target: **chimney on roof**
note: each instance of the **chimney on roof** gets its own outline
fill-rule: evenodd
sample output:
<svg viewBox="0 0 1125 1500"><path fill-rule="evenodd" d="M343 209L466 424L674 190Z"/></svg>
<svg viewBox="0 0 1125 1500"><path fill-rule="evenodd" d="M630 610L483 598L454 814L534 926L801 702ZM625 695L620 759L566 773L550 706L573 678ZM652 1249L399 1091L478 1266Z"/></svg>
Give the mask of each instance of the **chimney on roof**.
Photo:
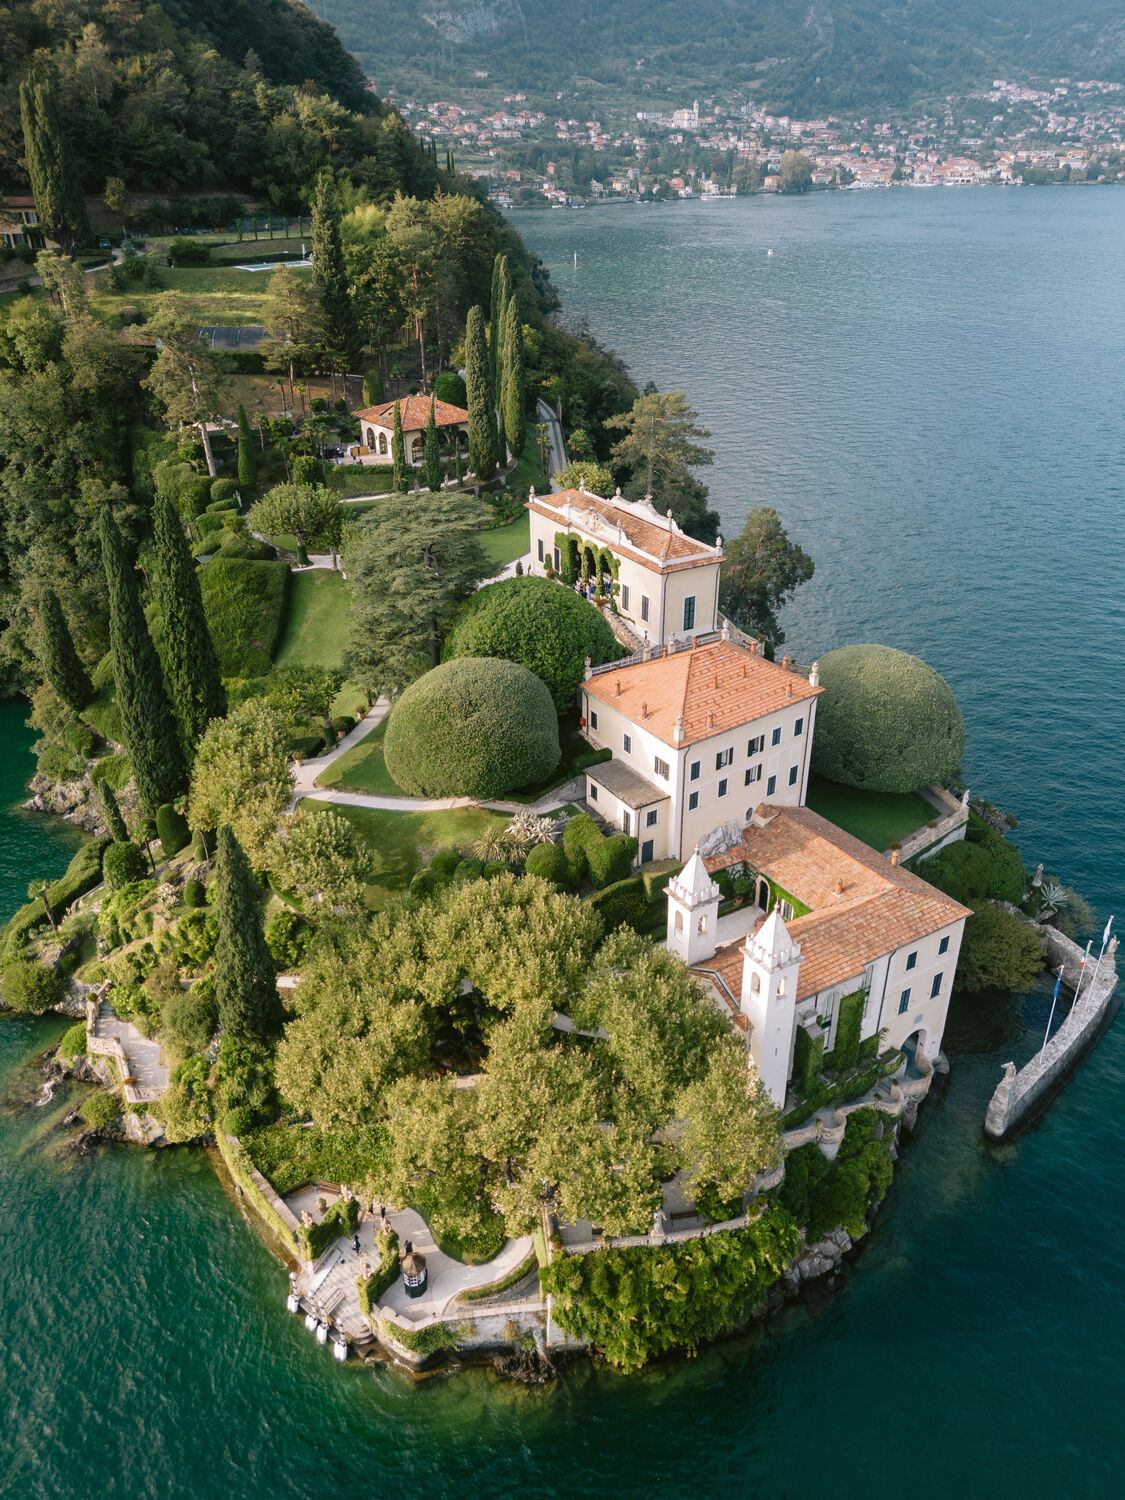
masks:
<svg viewBox="0 0 1125 1500"><path fill-rule="evenodd" d="M748 670L747 665L744 660L742 664L742 675L744 679L748 676Z"/></svg>
<svg viewBox="0 0 1125 1500"><path fill-rule="evenodd" d="M713 711L710 711L708 717L708 727L713 728L715 721L715 716Z"/></svg>
<svg viewBox="0 0 1125 1500"><path fill-rule="evenodd" d="M724 617L721 629L721 636L724 641L730 641L730 622Z"/></svg>
<svg viewBox="0 0 1125 1500"><path fill-rule="evenodd" d="M782 661L782 668L785 672L789 670L791 657L785 654Z"/></svg>
<svg viewBox="0 0 1125 1500"><path fill-rule="evenodd" d="M894 847L891 851L890 856L890 862L892 866L898 866L900 851L898 847Z"/></svg>
<svg viewBox="0 0 1125 1500"><path fill-rule="evenodd" d="M685 738L685 727L683 714L681 712L676 718L673 729L673 744L677 745L682 744Z"/></svg>
<svg viewBox="0 0 1125 1500"><path fill-rule="evenodd" d="M756 639L752 639L749 644L750 654L754 656L758 655L758 642Z"/></svg>
<svg viewBox="0 0 1125 1500"><path fill-rule="evenodd" d="M837 877L834 884L834 894L841 895L843 891L843 883L842 878Z"/></svg>
<svg viewBox="0 0 1125 1500"><path fill-rule="evenodd" d="M809 676L809 682L811 686L815 687L819 685L819 661L812 663Z"/></svg>
<svg viewBox="0 0 1125 1500"><path fill-rule="evenodd" d="M585 657L585 680L588 681L592 678L592 660L590 656Z"/></svg>
<svg viewBox="0 0 1125 1500"><path fill-rule="evenodd" d="M642 700L641 707L641 713L642 719L647 719L648 715L648 708L647 701Z"/></svg>
<svg viewBox="0 0 1125 1500"><path fill-rule="evenodd" d="M786 696L787 700L791 699L793 695L792 682L789 678L786 683Z"/></svg>
<svg viewBox="0 0 1125 1500"><path fill-rule="evenodd" d="M619 675L615 680L615 696L620 696L622 690Z"/></svg>

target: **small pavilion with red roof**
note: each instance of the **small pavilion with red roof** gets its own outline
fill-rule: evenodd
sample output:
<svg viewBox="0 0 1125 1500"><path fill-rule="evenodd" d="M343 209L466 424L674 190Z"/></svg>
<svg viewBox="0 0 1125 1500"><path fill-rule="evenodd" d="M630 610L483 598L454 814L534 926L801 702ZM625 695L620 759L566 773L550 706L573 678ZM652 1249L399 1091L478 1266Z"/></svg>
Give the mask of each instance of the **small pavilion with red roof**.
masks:
<svg viewBox="0 0 1125 1500"><path fill-rule="evenodd" d="M355 411L354 415L360 424L360 452L355 456L377 463L391 463L395 400ZM415 466L422 463L424 454L424 434L431 406L431 398L423 395L411 395L399 400L406 461ZM433 403L439 439L446 448L456 435L458 446L464 446L468 441L468 411L437 399Z"/></svg>

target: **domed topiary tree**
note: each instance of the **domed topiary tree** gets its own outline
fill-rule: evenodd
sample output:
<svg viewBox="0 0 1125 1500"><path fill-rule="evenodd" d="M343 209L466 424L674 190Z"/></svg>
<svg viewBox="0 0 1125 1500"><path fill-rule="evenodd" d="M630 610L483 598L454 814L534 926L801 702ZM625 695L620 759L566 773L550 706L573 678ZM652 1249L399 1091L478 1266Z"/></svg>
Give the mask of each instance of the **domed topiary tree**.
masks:
<svg viewBox="0 0 1125 1500"><path fill-rule="evenodd" d="M442 653L445 661L463 657L501 657L524 666L547 684L559 712L574 707L576 687L583 679L586 656L596 666L624 655L603 615L579 595L546 578L527 576L507 579L481 589L463 604Z"/></svg>
<svg viewBox="0 0 1125 1500"><path fill-rule="evenodd" d="M435 667L405 690L391 711L384 740L385 765L392 779L406 792L425 797L456 796L491 797L547 778L555 769L560 759L557 719L549 690L531 671L510 661L495 659L460 658Z"/></svg>
<svg viewBox="0 0 1125 1500"><path fill-rule="evenodd" d="M812 771L832 781L872 791L904 793L932 783L944 783L958 769L964 749L964 723L957 703L945 679L918 658L885 646L865 643L834 650L820 660L820 683L825 689L817 704L812 763Z"/></svg>

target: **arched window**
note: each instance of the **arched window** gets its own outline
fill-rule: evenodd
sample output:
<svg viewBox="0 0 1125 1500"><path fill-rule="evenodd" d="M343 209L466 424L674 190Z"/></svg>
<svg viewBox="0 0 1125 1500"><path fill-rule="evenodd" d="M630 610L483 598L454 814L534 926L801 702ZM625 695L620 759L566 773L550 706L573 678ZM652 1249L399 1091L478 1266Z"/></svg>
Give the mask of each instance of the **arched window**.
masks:
<svg viewBox="0 0 1125 1500"><path fill-rule="evenodd" d="M707 929L707 920L706 915L702 915L699 919L697 929L698 934L704 934Z"/></svg>
<svg viewBox="0 0 1125 1500"><path fill-rule="evenodd" d="M378 449L379 453L385 455L388 451L388 444L385 432L380 432L378 440Z"/></svg>
<svg viewBox="0 0 1125 1500"><path fill-rule="evenodd" d="M757 906L762 910L767 910L769 903L769 886L767 881L763 878L759 878L757 889Z"/></svg>
<svg viewBox="0 0 1125 1500"><path fill-rule="evenodd" d="M782 998L786 995L787 989L787 981L784 977L779 980L777 990L778 998Z"/></svg>
<svg viewBox="0 0 1125 1500"><path fill-rule="evenodd" d="M751 978L751 992L755 994L760 993L761 986L760 977L757 972L753 972Z"/></svg>
<svg viewBox="0 0 1125 1500"><path fill-rule="evenodd" d="M411 458L413 463L420 463L423 458L423 442L421 438L415 437L412 442L411 447Z"/></svg>
<svg viewBox="0 0 1125 1500"><path fill-rule="evenodd" d="M366 445L371 448L375 448L376 440L374 429L369 427L366 434Z"/></svg>
<svg viewBox="0 0 1125 1500"><path fill-rule="evenodd" d="M677 933L682 933L684 927L683 914L680 910L675 910L674 931Z"/></svg>

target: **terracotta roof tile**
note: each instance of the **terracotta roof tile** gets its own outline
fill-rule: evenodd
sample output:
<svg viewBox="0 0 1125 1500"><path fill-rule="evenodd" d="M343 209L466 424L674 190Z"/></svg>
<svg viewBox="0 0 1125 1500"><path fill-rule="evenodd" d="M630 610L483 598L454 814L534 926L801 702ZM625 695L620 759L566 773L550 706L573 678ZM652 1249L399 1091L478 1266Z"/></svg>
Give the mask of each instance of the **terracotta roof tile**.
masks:
<svg viewBox="0 0 1125 1500"><path fill-rule="evenodd" d="M427 425L430 407L430 396L412 395L400 400L401 419L404 432L423 430ZM359 421L369 421L389 429L393 426L394 400L379 405L358 410L353 414ZM434 403L436 425L440 427L466 423L468 419L467 411L436 399Z"/></svg>
<svg viewBox="0 0 1125 1500"><path fill-rule="evenodd" d="M660 560L662 572L719 561L721 553L678 530L674 530L645 503L603 498L583 490L565 489L546 496L535 496L526 503L528 508L566 525L565 508L570 507L570 525L585 532L622 555L633 552L639 562L651 564L653 559Z"/></svg>
<svg viewBox="0 0 1125 1500"><path fill-rule="evenodd" d="M892 865L888 859L807 808L778 808L762 803L756 814L766 825L748 827L743 845L704 862L710 872L744 860L811 910L785 924L802 951L797 994L798 1001L859 975L867 963L970 915L970 911L901 866ZM721 949L700 971L714 970L737 995L741 986L742 942Z"/></svg>
<svg viewBox="0 0 1125 1500"><path fill-rule="evenodd" d="M597 675L584 685L589 695L613 707L671 746L676 717L684 715L685 745L746 725L768 714L815 698L823 689L811 686L805 678L759 655L737 641L719 639L665 656Z"/></svg>

